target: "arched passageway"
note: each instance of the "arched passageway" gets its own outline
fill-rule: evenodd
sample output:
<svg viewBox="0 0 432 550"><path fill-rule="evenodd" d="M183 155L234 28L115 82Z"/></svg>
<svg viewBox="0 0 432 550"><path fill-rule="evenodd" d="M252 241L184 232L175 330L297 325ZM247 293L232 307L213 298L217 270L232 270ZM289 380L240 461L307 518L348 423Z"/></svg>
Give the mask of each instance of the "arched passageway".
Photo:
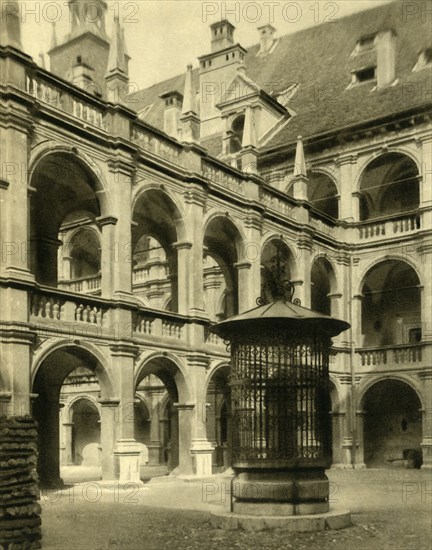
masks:
<svg viewBox="0 0 432 550"><path fill-rule="evenodd" d="M326 174L318 172L310 172L308 175L308 199L313 208L313 213L335 219L339 219L339 209L338 190L333 180Z"/></svg>
<svg viewBox="0 0 432 550"><path fill-rule="evenodd" d="M364 426L364 461L367 467L386 467L398 465L412 467L421 467L421 443L422 433L421 402L416 392L407 384L399 380L388 379L377 382L367 390L363 398Z"/></svg>
<svg viewBox="0 0 432 550"><path fill-rule="evenodd" d="M100 416L96 406L93 402L86 398L83 398L74 402L72 409L71 421L72 425L72 463L75 465L101 465L100 448L100 442L101 438L100 427Z"/></svg>
<svg viewBox="0 0 432 550"><path fill-rule="evenodd" d="M70 280L88 273L95 274L100 271L100 246L93 237L89 242L84 235L77 237L73 248L75 257L71 258L63 248L63 239L67 241L69 234L78 227L92 226L94 232L99 232L95 219L105 213L98 198L98 191L102 191L102 186L93 174L76 155L69 153L52 153L41 159L37 164L33 172L30 185L34 190L30 197L30 268L38 283L49 286L57 287L59 279Z"/></svg>
<svg viewBox="0 0 432 550"><path fill-rule="evenodd" d="M184 422L185 419L180 417L178 404L187 399L188 393L185 380L181 371L174 361L164 356L159 356L150 359L140 367L136 383L136 393L145 395L150 408L148 412L151 419L148 435L148 464L152 466L159 465L166 465L169 471L175 470L178 466L186 468L189 462L190 432L187 431L187 425L181 433L178 422Z"/></svg>
<svg viewBox="0 0 432 550"><path fill-rule="evenodd" d="M133 285L134 294L139 297L150 307L157 309L164 309L168 306L170 311L177 312L178 308L177 251L174 246L179 237L178 228L181 217L179 212L173 201L161 190L152 189L141 194L135 205L133 213L132 239Z"/></svg>
<svg viewBox="0 0 432 550"><path fill-rule="evenodd" d="M311 272L311 309L326 315L336 315L337 313L334 306L332 308L332 293L334 293L336 284L335 275L333 268L328 260L322 257L316 260L313 264Z"/></svg>
<svg viewBox="0 0 432 550"><path fill-rule="evenodd" d="M33 403L33 414L39 425L38 458L37 468L41 485L45 487L57 487L62 485L60 474L60 419L69 426L69 440L66 446L70 451L69 462L76 463L82 462L85 442L94 443L89 439L97 439L100 432L97 426L97 412L93 411L89 414L84 414L83 405L72 413L72 423L70 418L65 419L60 417L61 404L60 395L65 382L74 378L89 377L88 370L93 383L100 391L101 395L107 395L109 385L106 373L97 358L87 350L75 345L69 345L56 350L51 353L43 360L38 369L34 380L32 392L37 395ZM112 429L112 426L101 426L101 429ZM112 449L104 449L108 453L112 453Z"/></svg>
<svg viewBox="0 0 432 550"><path fill-rule="evenodd" d="M220 321L238 313L239 291L238 274L236 264L239 260L238 253L241 241L240 235L234 224L227 217L219 216L212 219L206 227L204 238L204 300L206 309L211 319Z"/></svg>
<svg viewBox="0 0 432 550"><path fill-rule="evenodd" d="M414 269L405 262L398 260L388 260L379 263L370 269L366 275L362 289L362 333L364 346L380 346L396 344L413 343L422 340L421 327L421 298L420 281Z"/></svg>

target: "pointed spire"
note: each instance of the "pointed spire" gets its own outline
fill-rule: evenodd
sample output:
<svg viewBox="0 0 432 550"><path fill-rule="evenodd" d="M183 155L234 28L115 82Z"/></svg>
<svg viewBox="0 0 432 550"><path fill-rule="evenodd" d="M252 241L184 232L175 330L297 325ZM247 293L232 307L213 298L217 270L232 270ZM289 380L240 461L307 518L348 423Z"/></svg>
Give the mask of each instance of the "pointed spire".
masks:
<svg viewBox="0 0 432 550"><path fill-rule="evenodd" d="M196 95L193 86L192 66L190 63L187 67L187 71L185 81L183 100L182 114L185 115L191 113L197 114Z"/></svg>
<svg viewBox="0 0 432 550"><path fill-rule="evenodd" d="M249 105L246 109L242 143L242 147L257 147L257 138L256 133L254 111Z"/></svg>
<svg viewBox="0 0 432 550"><path fill-rule="evenodd" d="M297 141L296 154L295 158L294 171L294 176L302 176L307 177L307 171L302 136L298 136Z"/></svg>
<svg viewBox="0 0 432 550"><path fill-rule="evenodd" d="M110 46L109 57L108 61L107 74L118 71L128 75L128 64L126 54L126 50L123 30L122 30L118 16L116 13L114 20Z"/></svg>
<svg viewBox="0 0 432 550"><path fill-rule="evenodd" d="M56 23L54 22L52 23L51 40L50 49L53 49L57 47L58 43L56 29Z"/></svg>

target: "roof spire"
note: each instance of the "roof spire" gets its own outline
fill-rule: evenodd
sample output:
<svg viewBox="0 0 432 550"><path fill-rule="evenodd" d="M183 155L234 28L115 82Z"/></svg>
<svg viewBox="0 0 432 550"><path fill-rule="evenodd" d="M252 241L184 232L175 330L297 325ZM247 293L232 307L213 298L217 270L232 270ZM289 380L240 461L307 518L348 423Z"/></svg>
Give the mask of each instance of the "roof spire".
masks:
<svg viewBox="0 0 432 550"><path fill-rule="evenodd" d="M307 175L306 161L305 160L303 143L302 136L298 136L297 141L295 161L294 168L294 176L302 176L306 177Z"/></svg>
<svg viewBox="0 0 432 550"><path fill-rule="evenodd" d="M58 43L56 29L56 23L54 22L52 22L51 41L50 49L53 49L57 47Z"/></svg>
<svg viewBox="0 0 432 550"><path fill-rule="evenodd" d="M124 35L119 19L118 14L115 14L110 46L109 57L108 61L107 74L119 71L128 76L128 58L127 56Z"/></svg>
<svg viewBox="0 0 432 550"><path fill-rule="evenodd" d="M185 82L183 98L182 114L185 115L189 113L197 114L196 96L195 91L193 87L192 66L191 64L188 64Z"/></svg>

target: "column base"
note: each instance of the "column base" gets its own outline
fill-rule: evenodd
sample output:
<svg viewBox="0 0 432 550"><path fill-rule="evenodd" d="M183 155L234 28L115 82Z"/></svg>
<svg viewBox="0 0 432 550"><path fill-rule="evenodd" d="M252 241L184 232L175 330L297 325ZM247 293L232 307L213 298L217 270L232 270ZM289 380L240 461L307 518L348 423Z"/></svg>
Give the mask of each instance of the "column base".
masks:
<svg viewBox="0 0 432 550"><path fill-rule="evenodd" d="M130 482L139 485L144 485L140 478L140 454L141 450L139 444L133 439L124 439L122 440L118 440L114 450L115 464L115 476L118 481L123 482Z"/></svg>
<svg viewBox="0 0 432 550"><path fill-rule="evenodd" d="M198 477L212 476L212 458L214 447L208 440L204 439L196 439L191 441L191 445L190 452L192 456L193 474Z"/></svg>

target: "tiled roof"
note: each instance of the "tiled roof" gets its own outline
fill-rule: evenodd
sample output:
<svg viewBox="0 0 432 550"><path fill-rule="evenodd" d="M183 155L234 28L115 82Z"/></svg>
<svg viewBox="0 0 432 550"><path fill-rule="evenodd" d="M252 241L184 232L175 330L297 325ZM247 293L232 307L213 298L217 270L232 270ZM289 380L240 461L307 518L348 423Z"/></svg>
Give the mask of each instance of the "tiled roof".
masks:
<svg viewBox="0 0 432 550"><path fill-rule="evenodd" d="M432 70L428 68L416 72L412 71L418 59L419 53L432 45L430 16L422 11L423 1L419 1L416 15L407 15L404 11L404 2L392 2L367 11L362 11L336 21L322 24L281 37L277 46L272 53L266 56L257 56L259 45L249 48L245 60L246 74L270 93L281 93L295 83L301 87L287 105L298 114L266 144L266 149L293 142L300 133L305 138L421 106L432 105ZM397 85L373 91L375 84L371 82L348 88L351 81L351 71L369 62L370 53L361 54L363 59L350 57L360 37L392 28L396 33L396 67ZM184 74L133 94L133 99L137 100L140 110L153 102L153 106L145 120L159 128L163 126L163 102L158 98L159 94L169 90L183 91ZM194 69L194 81L199 90L199 70Z"/></svg>

